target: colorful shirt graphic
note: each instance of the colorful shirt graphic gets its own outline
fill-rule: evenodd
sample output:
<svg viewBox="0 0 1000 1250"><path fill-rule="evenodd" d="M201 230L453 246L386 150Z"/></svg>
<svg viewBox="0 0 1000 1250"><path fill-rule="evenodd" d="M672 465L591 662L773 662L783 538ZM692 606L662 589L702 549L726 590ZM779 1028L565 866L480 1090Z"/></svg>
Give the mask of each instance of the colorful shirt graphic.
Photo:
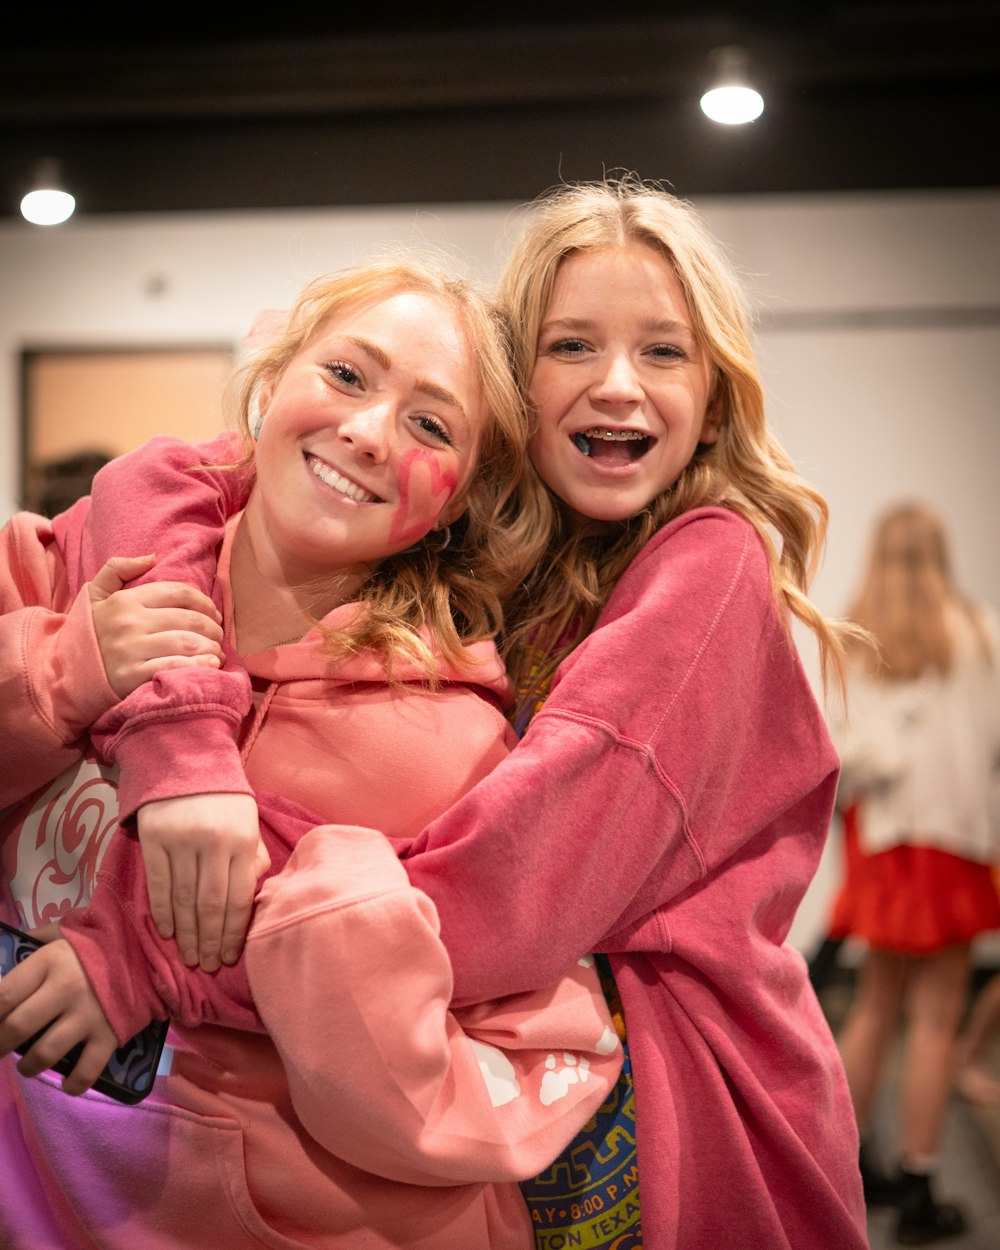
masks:
<svg viewBox="0 0 1000 1250"><path fill-rule="evenodd" d="M642 1250L635 1130L635 1102L632 1074L620 1003L606 957L596 956L599 973L622 1043L625 1061L618 1081L598 1111L547 1171L520 1185L534 1225L536 1250Z"/></svg>

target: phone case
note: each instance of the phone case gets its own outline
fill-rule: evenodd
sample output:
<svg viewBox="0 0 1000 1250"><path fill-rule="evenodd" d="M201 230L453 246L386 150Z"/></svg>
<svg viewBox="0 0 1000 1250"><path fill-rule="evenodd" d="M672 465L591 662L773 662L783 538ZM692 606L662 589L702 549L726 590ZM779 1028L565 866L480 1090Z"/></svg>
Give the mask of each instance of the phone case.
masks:
<svg viewBox="0 0 1000 1250"><path fill-rule="evenodd" d="M136 1104L151 1092L168 1029L168 1021L153 1021L113 1054L93 1088L125 1104ZM21 931L0 921L0 977L5 975L39 948L42 943ZM78 1059L81 1047L76 1045L52 1070L64 1075L69 1073ZM17 1050L22 1054L28 1050L42 1033L38 1033Z"/></svg>

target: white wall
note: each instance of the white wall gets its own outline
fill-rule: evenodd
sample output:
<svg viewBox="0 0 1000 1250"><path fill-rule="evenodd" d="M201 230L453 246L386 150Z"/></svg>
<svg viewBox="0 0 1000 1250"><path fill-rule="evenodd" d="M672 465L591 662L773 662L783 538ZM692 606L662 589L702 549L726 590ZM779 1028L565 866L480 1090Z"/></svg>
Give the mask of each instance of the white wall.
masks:
<svg viewBox="0 0 1000 1250"><path fill-rule="evenodd" d="M827 495L832 512L827 556L813 592L822 611L837 615L845 609L874 516L889 500L916 493L943 511L953 530L959 575L968 590L1000 604L1000 564L992 549L1000 528L1000 494L995 481L1000 462L1000 191L988 191L705 199L699 205L746 275L761 311L759 345L773 422L800 469ZM259 308L285 307L306 279L398 242L433 246L468 260L471 271L492 283L519 217L513 204L78 219L52 230L8 222L0 227L0 503L16 497L18 466L18 359L23 348L237 342ZM837 874L836 838L792 935L807 950L822 929L829 892ZM802 640L811 673L815 663Z"/></svg>

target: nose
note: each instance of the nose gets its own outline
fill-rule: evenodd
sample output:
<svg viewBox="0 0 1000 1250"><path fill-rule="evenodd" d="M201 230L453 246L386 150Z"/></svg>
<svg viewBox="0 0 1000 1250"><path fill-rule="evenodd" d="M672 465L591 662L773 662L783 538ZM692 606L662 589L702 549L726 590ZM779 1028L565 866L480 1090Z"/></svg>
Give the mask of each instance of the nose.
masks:
<svg viewBox="0 0 1000 1250"><path fill-rule="evenodd" d="M598 374L591 385L591 395L595 402L620 405L641 402L645 393L635 366L628 352L623 350L610 353L604 360L598 363Z"/></svg>
<svg viewBox="0 0 1000 1250"><path fill-rule="evenodd" d="M338 430L338 437L353 448L354 452L373 463L382 463L388 458L394 421L391 405L381 402L372 402L357 407L341 421Z"/></svg>

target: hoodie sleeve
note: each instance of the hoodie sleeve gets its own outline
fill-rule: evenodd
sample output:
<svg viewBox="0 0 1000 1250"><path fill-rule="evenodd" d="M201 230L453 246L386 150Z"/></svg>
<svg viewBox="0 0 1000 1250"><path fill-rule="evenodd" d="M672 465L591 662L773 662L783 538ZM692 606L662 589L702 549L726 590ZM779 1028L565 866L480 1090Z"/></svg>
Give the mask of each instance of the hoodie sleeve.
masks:
<svg viewBox="0 0 1000 1250"><path fill-rule="evenodd" d="M68 912L59 929L75 950L119 1043L124 1043L153 1019L169 1018L187 1027L209 1023L242 1030L264 1031L250 991L244 959L211 973L184 965L175 940L160 937L150 916L142 852L134 838L112 837L103 860L95 889L87 906ZM262 799L261 831L271 858L271 872L279 872L287 862L292 847L315 823L315 818L295 804L274 795Z"/></svg>
<svg viewBox="0 0 1000 1250"><path fill-rule="evenodd" d="M92 721L116 703L117 696L108 684L94 630L87 589L72 594L48 519L28 513L17 514L0 531L0 796L0 808L29 795L79 759L86 745L85 733Z"/></svg>
<svg viewBox="0 0 1000 1250"><path fill-rule="evenodd" d="M156 554L156 566L132 584L165 580L187 582L219 601L214 579L226 518L244 505L253 476L244 468L226 469L241 458L242 450L238 437L228 432L207 443L194 445L161 435L104 466L94 479L85 528L55 522L71 574L80 584L90 579L111 556ZM144 802L199 793L252 792L244 775L233 733L249 710L251 695L248 678L236 654L228 650L222 669L166 670L99 717L90 730L94 745L105 761L120 764L120 818L126 822Z"/></svg>
<svg viewBox="0 0 1000 1250"><path fill-rule="evenodd" d="M522 1179L535 1174L555 1157L604 1101L620 1070L622 1053L592 963L586 960L543 990L453 1011L450 963L439 937L436 912L428 897L413 887L383 835L369 829L325 826L311 830L297 846L284 872L265 882L245 949L252 997L285 1065L295 1109L307 1131L324 1147L356 1167L399 1181L427 1185Z"/></svg>
<svg viewBox="0 0 1000 1250"><path fill-rule="evenodd" d="M790 892L815 871L814 848L826 834L838 775L838 760L786 625L775 606L765 551L755 531L743 518L718 508L688 512L653 537L620 580L596 627L564 662L544 706L510 756L415 838L405 859L410 881L433 899L452 960L458 1001L530 989L587 951L621 951L638 939L669 952L676 937L670 922L677 908L732 863L760 860L781 830L809 830L809 837L782 839ZM788 909L761 905L747 928ZM754 908L754 896L747 890L731 907Z"/></svg>

